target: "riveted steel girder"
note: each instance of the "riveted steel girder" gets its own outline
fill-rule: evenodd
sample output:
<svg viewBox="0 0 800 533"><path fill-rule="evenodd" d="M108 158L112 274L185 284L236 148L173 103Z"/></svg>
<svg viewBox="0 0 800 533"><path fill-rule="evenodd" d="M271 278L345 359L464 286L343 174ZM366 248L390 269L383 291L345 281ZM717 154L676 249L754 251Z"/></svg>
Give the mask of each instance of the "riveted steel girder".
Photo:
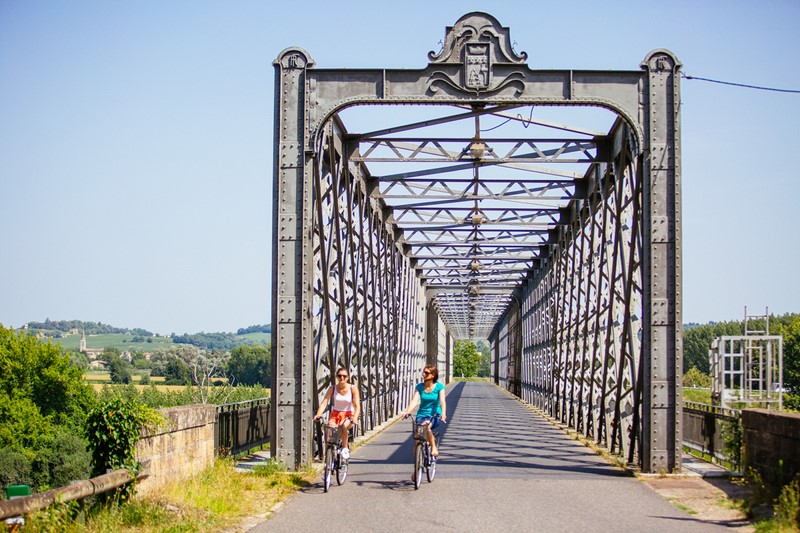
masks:
<svg viewBox="0 0 800 533"><path fill-rule="evenodd" d="M488 14L473 11L446 29L443 50L429 54L427 67L420 70L362 69L320 69L303 48L287 48L275 59L276 82L273 309L274 366L272 454L284 463L298 465L310 462L313 452L312 416L338 365L349 368L365 399L360 428L367 430L386 420L411 396L416 370L431 361L447 376L452 375L452 341L463 338L490 338L493 356L492 373L496 382L649 472L680 469L681 268L680 251L679 63L669 50L652 50L636 71L532 70L525 54L512 50L509 31ZM533 118L533 110L553 106L607 109L617 117L609 127L572 126ZM359 106L407 106L436 111L426 118L410 117L348 131L347 113ZM507 122L537 129L505 135ZM480 123L500 121L490 136Z"/></svg>

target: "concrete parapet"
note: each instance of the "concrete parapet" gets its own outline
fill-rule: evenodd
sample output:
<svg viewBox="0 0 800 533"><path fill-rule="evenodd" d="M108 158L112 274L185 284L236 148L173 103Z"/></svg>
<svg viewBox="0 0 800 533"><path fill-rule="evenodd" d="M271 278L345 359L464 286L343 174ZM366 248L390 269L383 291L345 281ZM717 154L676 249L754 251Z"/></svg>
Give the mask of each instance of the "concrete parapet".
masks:
<svg viewBox="0 0 800 533"><path fill-rule="evenodd" d="M774 487L787 483L800 473L800 414L759 409L742 410L743 463L745 467L751 467L759 471L766 482Z"/></svg>
<svg viewBox="0 0 800 533"><path fill-rule="evenodd" d="M138 494L145 494L172 481L189 478L213 464L214 456L215 406L206 404L198 404L159 410L170 422L167 426L151 432L143 429L141 438L136 447L137 459L149 467L151 476L138 485Z"/></svg>

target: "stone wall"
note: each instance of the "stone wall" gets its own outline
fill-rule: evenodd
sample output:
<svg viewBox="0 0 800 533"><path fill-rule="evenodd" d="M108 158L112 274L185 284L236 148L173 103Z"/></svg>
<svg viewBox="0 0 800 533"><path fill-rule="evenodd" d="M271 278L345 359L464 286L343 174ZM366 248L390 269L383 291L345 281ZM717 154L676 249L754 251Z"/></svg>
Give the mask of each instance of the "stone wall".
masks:
<svg viewBox="0 0 800 533"><path fill-rule="evenodd" d="M151 433L143 429L142 436L136 447L137 458L141 463L149 468L150 476L139 484L137 493L145 494L172 481L186 479L200 472L214 463L215 409L214 405L199 404L159 410L170 422L167 427L155 431Z"/></svg>
<svg viewBox="0 0 800 533"><path fill-rule="evenodd" d="M743 464L745 468L751 467L758 470L766 482L775 487L790 482L800 471L800 414L794 413L770 411L761 409L748 409L742 411L743 451Z"/></svg>

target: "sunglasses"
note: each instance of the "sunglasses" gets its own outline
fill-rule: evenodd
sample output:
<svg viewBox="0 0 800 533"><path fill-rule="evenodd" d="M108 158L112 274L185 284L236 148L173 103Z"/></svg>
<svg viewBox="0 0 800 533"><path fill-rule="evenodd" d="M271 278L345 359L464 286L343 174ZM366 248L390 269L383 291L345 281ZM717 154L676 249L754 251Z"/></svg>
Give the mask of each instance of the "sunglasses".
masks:
<svg viewBox="0 0 800 533"><path fill-rule="evenodd" d="M427 371L427 370L422 372L423 375L431 375L432 373L433 372Z"/></svg>
<svg viewBox="0 0 800 533"><path fill-rule="evenodd" d="M348 377L347 375L341 374L337 374L337 378L342 379L347 379Z"/></svg>

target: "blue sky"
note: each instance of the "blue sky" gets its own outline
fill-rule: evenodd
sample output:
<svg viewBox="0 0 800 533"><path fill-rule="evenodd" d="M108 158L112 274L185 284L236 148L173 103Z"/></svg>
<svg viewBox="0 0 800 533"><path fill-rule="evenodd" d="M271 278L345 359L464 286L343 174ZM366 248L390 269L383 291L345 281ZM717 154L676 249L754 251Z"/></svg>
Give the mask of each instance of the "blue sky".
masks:
<svg viewBox="0 0 800 533"><path fill-rule="evenodd" d="M648 51L667 47L680 58L688 75L762 86L799 89L800 1L569 2L373 1L284 3L237 1L52 1L0 0L0 225L3 247L0 263L0 325L19 327L27 321L81 319L166 333L229 331L270 321L272 173L273 61L282 49L295 45L305 48L321 68L424 68L429 50L438 51L446 27L469 11L487 11L509 28L517 50L526 51L530 68L636 70ZM739 319L744 311L800 312L800 227L797 205L800 191L795 130L800 121L800 95L737 88L694 80L682 80L682 102L684 322Z"/></svg>

